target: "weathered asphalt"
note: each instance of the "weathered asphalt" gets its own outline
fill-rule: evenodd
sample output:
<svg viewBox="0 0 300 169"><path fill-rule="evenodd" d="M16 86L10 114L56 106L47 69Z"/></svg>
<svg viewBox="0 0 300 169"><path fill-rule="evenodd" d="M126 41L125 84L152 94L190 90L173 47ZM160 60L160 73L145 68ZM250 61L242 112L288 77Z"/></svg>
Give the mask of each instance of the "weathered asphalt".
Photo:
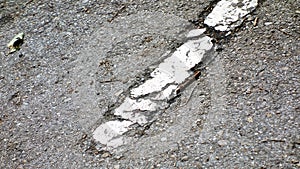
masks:
<svg viewBox="0 0 300 169"><path fill-rule="evenodd" d="M241 28L229 38L221 41L220 49L215 59L202 73L199 79L188 87L169 109L156 115L157 120L147 129L128 134L136 135L136 141L113 152L99 151L102 146L93 141L91 134L98 124L110 117L104 116L105 112L122 97L121 92L125 93L130 86L141 80L147 73L147 69L161 60L162 54L179 46L183 41L183 35L189 28L198 27L190 22L199 20L200 26L203 19L199 14L204 14L211 1L199 2L170 1L166 2L138 1L111 2L103 1L52 1L44 2L27 0L29 1L0 1L0 109L1 143L0 154L1 168L225 168L298 168L300 159L299 150L300 137L299 128L299 56L299 1L293 0L284 2L279 0L261 2L260 6L252 15L252 19L246 20ZM25 32L25 42L20 51L8 56L5 55L8 50L6 46L13 36L21 31ZM254 27L253 22L257 16L258 24Z"/></svg>

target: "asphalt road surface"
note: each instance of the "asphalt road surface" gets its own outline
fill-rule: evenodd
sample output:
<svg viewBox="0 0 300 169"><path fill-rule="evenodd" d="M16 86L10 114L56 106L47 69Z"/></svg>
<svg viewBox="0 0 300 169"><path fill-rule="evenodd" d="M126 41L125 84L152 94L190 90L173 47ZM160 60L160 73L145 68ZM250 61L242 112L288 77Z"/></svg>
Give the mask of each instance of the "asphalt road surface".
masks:
<svg viewBox="0 0 300 169"><path fill-rule="evenodd" d="M101 124L114 118L109 112L129 94L129 89L146 80L154 67L161 63L167 51L172 51L184 43L186 33L191 29L207 27L202 23L218 1L213 0L185 1L172 0L166 1L139 0L117 1L54 1L18 0L14 1L2 0L0 4L0 141L0 168L229 168L300 168L300 162L300 115L300 42L300 2L296 0L280 1L281 0L260 1L258 6L243 23L227 37L221 36L215 31L206 32L208 36L213 36L218 45L214 60L201 69L200 77L190 84L172 104L163 111L152 114L154 121L145 127L137 126L125 135L132 137L132 142L109 151L93 138L93 132ZM19 51L9 55L7 45L12 38L20 32L25 32L25 40Z"/></svg>

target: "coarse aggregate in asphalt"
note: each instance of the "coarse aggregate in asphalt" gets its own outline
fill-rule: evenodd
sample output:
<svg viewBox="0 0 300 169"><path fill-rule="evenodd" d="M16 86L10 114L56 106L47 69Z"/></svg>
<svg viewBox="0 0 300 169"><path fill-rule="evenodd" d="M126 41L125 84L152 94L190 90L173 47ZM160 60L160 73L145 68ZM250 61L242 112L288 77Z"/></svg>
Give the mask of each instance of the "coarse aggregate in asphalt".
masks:
<svg viewBox="0 0 300 169"><path fill-rule="evenodd" d="M216 58L202 73L198 80L189 86L168 110L158 115L157 120L147 129L128 134L136 135L136 142L127 146L121 147L113 152L100 151L102 146L92 140L91 134L94 128L102 121L103 113L118 100L121 91L126 93L128 87L140 80L147 69L161 60L162 54L179 46L183 41L183 34L192 27L198 27L187 21L201 22L203 18L198 15L204 12L212 1L110 1L52 1L46 2L29 0L25 1L0 1L0 125L1 129L0 168L296 168L300 168L299 96L300 38L299 11L300 3L296 0L284 1L275 0L261 2L260 6L245 23L222 44ZM25 33L25 42L19 51L6 57L7 50L6 45L13 36L21 31ZM258 22L256 26L252 24L257 16ZM134 62L140 63L133 68Z"/></svg>

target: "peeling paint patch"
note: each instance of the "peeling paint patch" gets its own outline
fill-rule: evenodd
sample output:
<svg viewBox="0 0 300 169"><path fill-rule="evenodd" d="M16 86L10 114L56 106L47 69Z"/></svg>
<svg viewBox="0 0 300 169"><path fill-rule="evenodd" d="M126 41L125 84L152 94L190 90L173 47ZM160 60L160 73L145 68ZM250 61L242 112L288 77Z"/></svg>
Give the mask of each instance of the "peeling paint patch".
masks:
<svg viewBox="0 0 300 169"><path fill-rule="evenodd" d="M126 143L126 138L122 137L121 135L127 131L128 131L129 126L133 124L131 121L121 121L115 120L113 121L109 121L101 125L93 132L93 136L95 140L99 141L109 147L117 147Z"/></svg>
<svg viewBox="0 0 300 169"><path fill-rule="evenodd" d="M190 69L203 60L205 52L210 50L213 46L212 42L210 37L205 36L195 40L190 40L185 43L181 46L169 57L164 60L151 74L152 78L148 80L143 84L138 87L131 90L131 96L135 98L155 92L161 91L165 87L169 84L173 84L177 85L185 81L191 74ZM199 30L193 30L187 34L189 38L192 35L199 36L199 33L203 33L203 30L197 29Z"/></svg>
<svg viewBox="0 0 300 169"><path fill-rule="evenodd" d="M242 18L244 17L251 12L256 8L258 4L258 0L223 0L219 2L218 2L216 6L213 10L206 18L204 22L207 26L214 27L215 30L224 31L229 31L233 28L238 26L242 22Z"/></svg>
<svg viewBox="0 0 300 169"><path fill-rule="evenodd" d="M122 104L117 108L116 107L114 115L120 116L125 119L127 119L133 122L141 124L144 124L148 122L147 117L143 112L150 111L148 112L155 111L157 106L156 103L155 103L148 99L139 99L135 100L130 98L126 98Z"/></svg>

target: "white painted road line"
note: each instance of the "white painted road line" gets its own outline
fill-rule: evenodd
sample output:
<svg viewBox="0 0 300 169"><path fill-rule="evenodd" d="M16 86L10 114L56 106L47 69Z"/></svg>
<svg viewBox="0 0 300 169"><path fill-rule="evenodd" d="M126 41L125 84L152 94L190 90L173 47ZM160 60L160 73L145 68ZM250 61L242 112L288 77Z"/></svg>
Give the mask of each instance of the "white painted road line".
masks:
<svg viewBox="0 0 300 169"><path fill-rule="evenodd" d="M151 74L151 78L141 85L131 90L131 98L127 97L121 105L113 111L115 115L127 120L121 122L115 121L109 121L99 126L93 133L95 140L110 147L119 147L121 140L125 140L129 138L120 135L129 130L128 125L136 123L143 125L153 120L149 117L147 117L145 113L149 113L159 110L162 105L166 104L167 100L173 95L177 87L187 79L191 74L190 69L200 62L204 59L204 54L213 48L213 44L210 37L204 35L195 40L189 40L181 46L169 57L164 60ZM186 36L190 38L194 36L199 37L206 29L197 29L189 32ZM158 92L157 94L149 99L138 98L154 92ZM161 105L157 105L154 101L160 101ZM118 129L109 129L109 127L118 127Z"/></svg>
<svg viewBox="0 0 300 169"><path fill-rule="evenodd" d="M130 129L130 125L137 123L142 126L147 123L152 121L151 117L148 117L150 112L150 114L163 108L163 105L169 104L166 101L176 94L176 89L192 75L191 69L205 59L206 54L213 50L212 38L204 35L205 29L195 29L188 32L186 36L189 40L178 48L171 56L165 59L151 74L151 78L147 80L139 86L131 90L129 95L119 107L114 110L114 115L121 117L123 121L114 120L106 122L98 127L93 134L94 139L110 148L115 148L121 145L126 144L125 141L131 139L122 135ZM205 24L212 27L217 30L222 31L229 31L233 28L239 25L244 17L255 9L258 4L257 0L221 0L204 21Z"/></svg>
<svg viewBox="0 0 300 169"><path fill-rule="evenodd" d="M169 57L164 60L151 74L152 78L148 80L143 84L138 87L131 90L131 96L135 98L155 92L159 92L169 84L173 84L177 85L185 81L191 74L190 69L203 60L205 52L209 51L213 46L212 42L210 37L205 36L195 40L190 40L181 46ZM200 32L204 32L203 30L199 31L200 30L191 30L194 32L196 31ZM191 36L192 32L187 35Z"/></svg>
<svg viewBox="0 0 300 169"><path fill-rule="evenodd" d="M237 26L242 22L242 18L244 17L251 12L256 8L258 4L258 0L223 0L219 2L218 2L216 6L213 10L207 17L204 22L207 26L214 27L215 30L224 31L229 31L233 28ZM239 23L234 23L237 22Z"/></svg>
<svg viewBox="0 0 300 169"><path fill-rule="evenodd" d="M109 121L101 125L94 131L93 136L95 140L99 141L103 144L108 146L109 147L117 147L124 144L126 140L122 137L120 136L127 131L128 131L129 126L133 124L133 122L129 121L121 121L115 120L113 121Z"/></svg>
<svg viewBox="0 0 300 169"><path fill-rule="evenodd" d="M134 100L130 98L126 98L122 104L117 108L116 107L114 115L120 116L125 119L127 119L135 123L144 124L148 122L147 117L141 112L148 111L155 111L157 107L156 103L155 103L148 99L142 99Z"/></svg>

